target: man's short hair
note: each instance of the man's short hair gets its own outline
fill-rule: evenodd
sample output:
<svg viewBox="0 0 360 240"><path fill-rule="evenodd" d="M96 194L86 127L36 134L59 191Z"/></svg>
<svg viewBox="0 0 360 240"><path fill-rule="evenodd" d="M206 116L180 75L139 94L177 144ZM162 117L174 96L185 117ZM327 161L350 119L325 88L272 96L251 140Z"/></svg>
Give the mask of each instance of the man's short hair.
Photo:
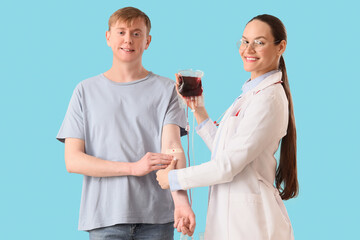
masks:
<svg viewBox="0 0 360 240"><path fill-rule="evenodd" d="M149 18L145 13L138 9L133 7L126 7L120 9L116 11L110 16L108 24L109 28L109 32L111 27L119 21L125 22L127 25L131 26L135 19L143 19L145 24L147 28L147 34L149 35L151 27L151 23Z"/></svg>

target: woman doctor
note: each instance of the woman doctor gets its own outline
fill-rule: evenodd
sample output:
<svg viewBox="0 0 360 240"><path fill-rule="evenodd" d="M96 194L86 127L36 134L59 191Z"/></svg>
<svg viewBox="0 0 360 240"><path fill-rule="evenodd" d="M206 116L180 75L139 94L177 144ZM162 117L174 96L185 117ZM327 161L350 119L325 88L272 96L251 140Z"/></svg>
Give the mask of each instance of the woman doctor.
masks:
<svg viewBox="0 0 360 240"><path fill-rule="evenodd" d="M170 187L171 191L206 186L210 186L208 209L205 234L205 240L225 239L223 240L248 239L290 240L294 238L291 224L286 210L282 200L287 200L294 197L298 194L298 188L296 158L296 131L292 100L284 60L282 55L286 49L287 39L286 30L282 22L276 17L269 15L259 15L250 20L245 27L240 43L239 52L246 71L251 72L251 77L243 86L241 95L226 112L218 127L209 117L204 106L198 106L193 107L195 117L199 125L197 131L212 152L211 161L200 165L178 170L172 170L174 163L166 169L157 172L159 184L165 189ZM189 223L185 220L175 220L175 227L186 233ZM280 160L278 166L274 155L281 144ZM188 106L193 106L192 99L186 99Z"/></svg>

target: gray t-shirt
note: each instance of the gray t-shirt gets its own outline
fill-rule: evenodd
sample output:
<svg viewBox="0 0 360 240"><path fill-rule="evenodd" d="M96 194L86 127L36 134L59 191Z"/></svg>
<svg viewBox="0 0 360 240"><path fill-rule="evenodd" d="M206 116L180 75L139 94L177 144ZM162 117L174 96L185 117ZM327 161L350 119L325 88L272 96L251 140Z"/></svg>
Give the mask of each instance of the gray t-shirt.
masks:
<svg viewBox="0 0 360 240"><path fill-rule="evenodd" d="M144 79L126 83L119 83L109 80L102 74L85 80L79 83L74 91L64 120L56 139L64 142L64 138L77 138L85 140L85 153L106 160L126 162L135 162L139 160L148 152L160 152L162 129L166 124L175 124L181 127L185 127L186 123L184 110L180 106L173 81L150 72ZM79 230L89 230L124 223L153 223L161 224L173 221L173 212L174 208L170 191L161 189L156 180L156 172L152 172L142 177L129 176L113 177L96 177L84 176L79 221Z"/></svg>

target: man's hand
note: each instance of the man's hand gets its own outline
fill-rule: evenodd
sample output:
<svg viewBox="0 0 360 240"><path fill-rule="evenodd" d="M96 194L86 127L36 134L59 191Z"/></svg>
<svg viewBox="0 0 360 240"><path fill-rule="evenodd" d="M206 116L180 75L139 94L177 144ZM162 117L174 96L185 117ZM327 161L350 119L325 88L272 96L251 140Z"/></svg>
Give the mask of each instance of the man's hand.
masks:
<svg viewBox="0 0 360 240"><path fill-rule="evenodd" d="M175 206L174 216L175 222L174 224L174 228L176 228L178 232L182 232L184 235L188 234L186 235L192 236L194 232L196 224L195 217L195 215L192 210L190 206Z"/></svg>
<svg viewBox="0 0 360 240"><path fill-rule="evenodd" d="M164 154L160 153L154 153L148 152L138 161L132 164L131 168L132 175L137 176L143 176L153 171L166 168L171 162L173 158L171 155Z"/></svg>
<svg viewBox="0 0 360 240"><path fill-rule="evenodd" d="M168 175L169 171L175 169L176 164L177 160L175 159L170 163L172 164L168 165L166 169L160 170L156 173L157 177L158 178L156 178L158 182L162 189L168 189L170 187L169 184Z"/></svg>

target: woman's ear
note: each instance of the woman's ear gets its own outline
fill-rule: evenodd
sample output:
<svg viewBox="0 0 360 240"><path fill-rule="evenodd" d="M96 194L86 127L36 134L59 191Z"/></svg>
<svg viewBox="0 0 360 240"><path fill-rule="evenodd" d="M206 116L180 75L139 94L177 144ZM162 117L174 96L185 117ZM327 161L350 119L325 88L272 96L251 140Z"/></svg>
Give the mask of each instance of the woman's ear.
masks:
<svg viewBox="0 0 360 240"><path fill-rule="evenodd" d="M287 43L285 40L282 40L278 46L279 46L278 56L279 55L280 56L285 52Z"/></svg>

